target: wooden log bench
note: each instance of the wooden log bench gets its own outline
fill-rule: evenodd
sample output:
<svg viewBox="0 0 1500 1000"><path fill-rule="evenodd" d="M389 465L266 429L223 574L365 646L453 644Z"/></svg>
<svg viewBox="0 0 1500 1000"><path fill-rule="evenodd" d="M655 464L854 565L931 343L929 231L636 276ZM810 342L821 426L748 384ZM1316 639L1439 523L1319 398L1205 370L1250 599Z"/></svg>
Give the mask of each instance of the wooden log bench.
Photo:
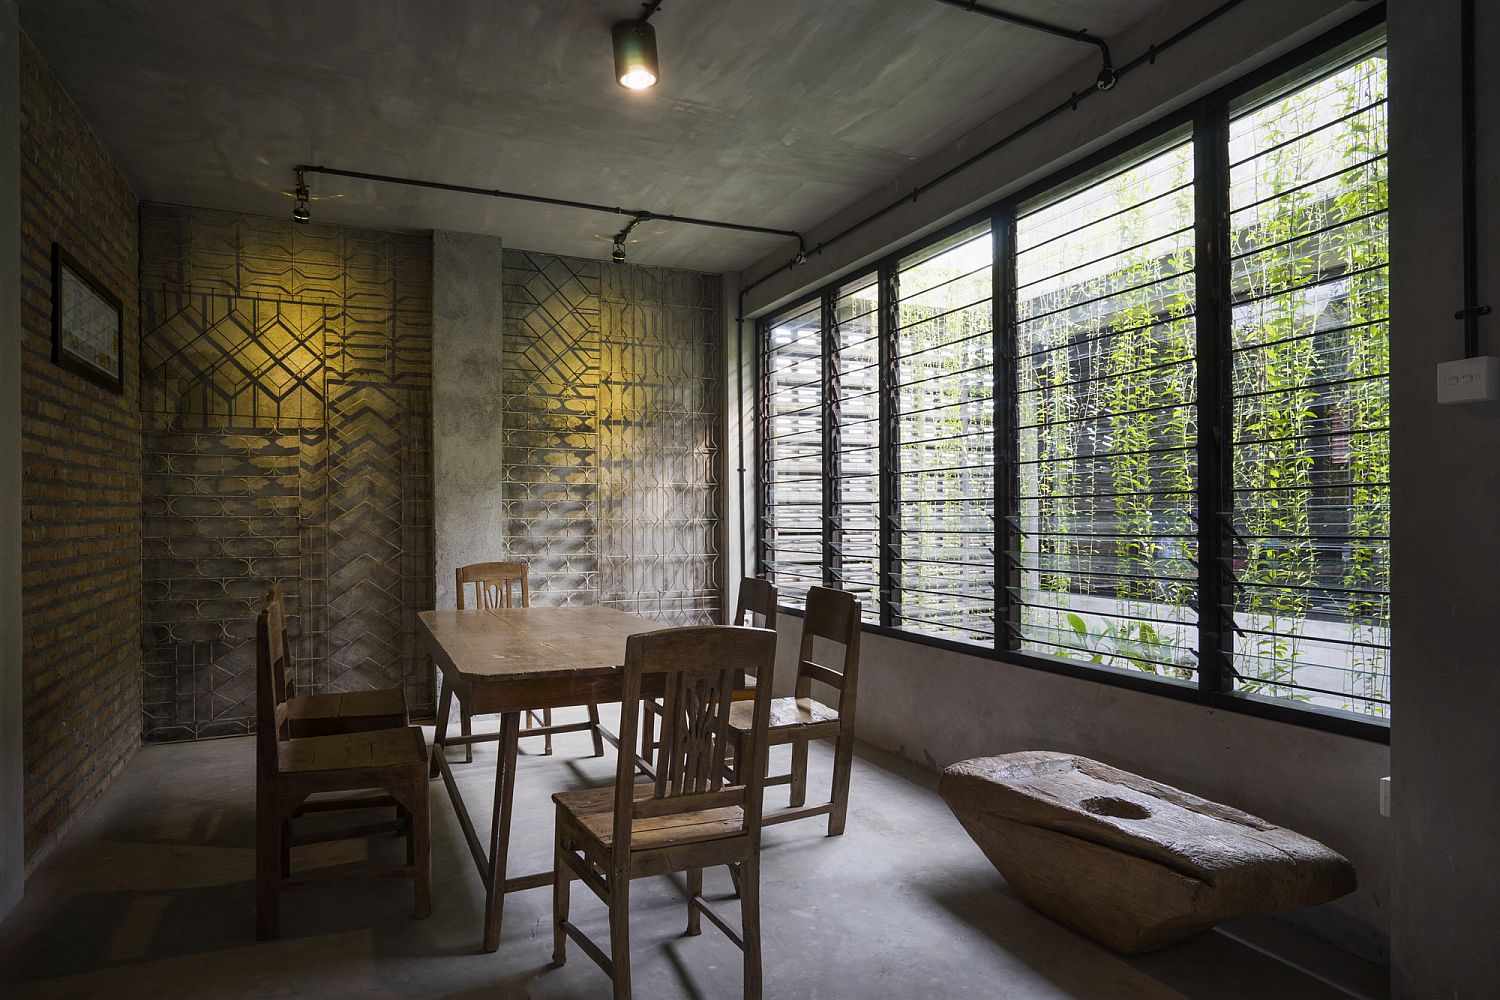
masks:
<svg viewBox="0 0 1500 1000"><path fill-rule="evenodd" d="M1035 751L972 759L948 767L938 789L965 829L1008 883L1034 908L1121 954L1136 954L1178 944L1229 918L1315 905L1347 894L1357 886L1354 868L1343 856L1314 840L1251 815L1081 756Z"/></svg>

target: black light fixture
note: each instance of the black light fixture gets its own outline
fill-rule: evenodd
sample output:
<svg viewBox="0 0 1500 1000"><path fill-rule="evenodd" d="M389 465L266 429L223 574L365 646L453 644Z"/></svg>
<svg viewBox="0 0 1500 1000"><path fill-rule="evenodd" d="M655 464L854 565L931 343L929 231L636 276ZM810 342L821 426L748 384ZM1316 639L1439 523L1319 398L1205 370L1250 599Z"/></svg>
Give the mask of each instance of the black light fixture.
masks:
<svg viewBox="0 0 1500 1000"><path fill-rule="evenodd" d="M626 253L625 248L622 242L616 241L613 246L612 255L611 260L616 263L623 263L626 259Z"/></svg>
<svg viewBox="0 0 1500 1000"><path fill-rule="evenodd" d="M292 212L292 217L295 223L306 224L310 222L310 211L308 205L310 193L306 183L303 169L299 167L296 171L297 182L295 192L296 203Z"/></svg>
<svg viewBox="0 0 1500 1000"><path fill-rule="evenodd" d="M611 30L616 80L624 89L643 90L656 85L660 76L655 33L648 20L661 6L660 1L642 4L645 10L640 18L616 23Z"/></svg>

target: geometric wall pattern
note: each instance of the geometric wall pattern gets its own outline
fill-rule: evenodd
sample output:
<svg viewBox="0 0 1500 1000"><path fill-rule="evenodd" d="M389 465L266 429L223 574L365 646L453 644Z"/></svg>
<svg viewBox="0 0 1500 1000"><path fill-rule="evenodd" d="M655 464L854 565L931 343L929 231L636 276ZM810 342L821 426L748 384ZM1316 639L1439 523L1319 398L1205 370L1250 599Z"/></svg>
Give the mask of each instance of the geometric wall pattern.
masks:
<svg viewBox="0 0 1500 1000"><path fill-rule="evenodd" d="M144 727L147 740L197 739L254 730L254 622L259 600L273 579L285 586L299 686L314 692L403 686L414 715L431 711L432 668L417 644L416 611L432 606L431 293L430 239L422 235L389 234L147 204L142 211L141 369L144 481Z"/></svg>
<svg viewBox="0 0 1500 1000"><path fill-rule="evenodd" d="M513 251L503 252L505 510L508 556L530 563L532 599L539 604L602 604L653 617L668 625L718 621L723 583L719 548L723 317L720 279L713 275Z"/></svg>

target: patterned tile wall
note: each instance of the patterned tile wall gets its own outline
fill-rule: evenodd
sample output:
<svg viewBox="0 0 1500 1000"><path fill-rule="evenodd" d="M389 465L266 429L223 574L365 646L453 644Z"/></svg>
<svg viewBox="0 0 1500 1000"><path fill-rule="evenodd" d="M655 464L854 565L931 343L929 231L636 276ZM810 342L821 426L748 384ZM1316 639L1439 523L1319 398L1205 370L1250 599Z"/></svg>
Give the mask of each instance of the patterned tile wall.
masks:
<svg viewBox="0 0 1500 1000"><path fill-rule="evenodd" d="M431 709L431 672L416 639L416 610L432 606L431 353L431 257L427 236L352 230L235 214L145 204L142 210L141 295L145 633L144 728L148 740L189 739L248 732L254 718L253 635L256 604L270 579L286 584L300 683L317 692L403 685L415 712Z"/></svg>
<svg viewBox="0 0 1500 1000"><path fill-rule="evenodd" d="M504 379L506 511L508 555L531 563L533 600L550 604L606 604L678 625L714 621L720 610L719 500L722 388L720 375L723 326L720 281L717 276L508 250L503 255L506 365Z"/></svg>

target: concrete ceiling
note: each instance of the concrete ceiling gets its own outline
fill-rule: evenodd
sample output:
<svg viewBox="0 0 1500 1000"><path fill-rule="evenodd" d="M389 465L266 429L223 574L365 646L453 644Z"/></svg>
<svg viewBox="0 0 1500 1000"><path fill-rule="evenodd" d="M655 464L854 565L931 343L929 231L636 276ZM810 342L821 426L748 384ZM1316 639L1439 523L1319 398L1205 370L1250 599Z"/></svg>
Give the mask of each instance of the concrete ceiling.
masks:
<svg viewBox="0 0 1500 1000"><path fill-rule="evenodd" d="M1088 48L922 0L668 0L656 17L663 82L646 93L626 92L613 83L609 25L640 10L632 0L198 0L21 0L22 25L145 200L274 215L290 212L291 164L303 162L804 231L956 138L1088 54ZM509 247L606 258L617 216L312 175L315 219L371 228L459 230L499 234ZM637 229L632 262L715 271L738 270L789 243L785 239L650 222ZM991 5L1111 36L1139 19L1160 0L991 0Z"/></svg>

